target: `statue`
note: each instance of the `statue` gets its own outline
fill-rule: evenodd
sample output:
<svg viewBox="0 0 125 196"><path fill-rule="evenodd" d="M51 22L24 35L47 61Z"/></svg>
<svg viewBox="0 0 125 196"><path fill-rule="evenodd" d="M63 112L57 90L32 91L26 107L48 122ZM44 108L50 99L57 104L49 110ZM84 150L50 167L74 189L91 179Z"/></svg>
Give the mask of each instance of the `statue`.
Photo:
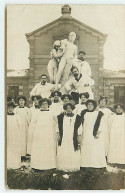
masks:
<svg viewBox="0 0 125 196"><path fill-rule="evenodd" d="M76 38L76 34L73 32L72 31L69 35L69 36L68 40L61 40L61 42L63 50L63 54L60 61L58 66L58 70L56 76L56 89L58 89L58 84L64 85L64 84L67 80L69 76L71 67L72 67L73 63L74 60L77 59L77 46L72 42L74 42Z"/></svg>

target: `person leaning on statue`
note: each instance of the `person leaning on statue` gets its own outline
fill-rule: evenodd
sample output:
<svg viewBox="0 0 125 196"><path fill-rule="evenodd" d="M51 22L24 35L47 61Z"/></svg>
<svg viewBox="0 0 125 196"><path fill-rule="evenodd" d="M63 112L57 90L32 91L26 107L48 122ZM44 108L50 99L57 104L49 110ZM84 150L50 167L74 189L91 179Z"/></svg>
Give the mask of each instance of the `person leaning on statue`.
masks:
<svg viewBox="0 0 125 196"><path fill-rule="evenodd" d="M50 97L52 91L55 89L55 85L53 84L48 83L47 80L47 76L46 74L42 74L40 77L40 82L37 84L35 86L31 91L30 93L30 97L39 95L43 98L49 98L49 95ZM62 87L60 86L62 85L58 85L58 88Z"/></svg>
<svg viewBox="0 0 125 196"><path fill-rule="evenodd" d="M73 66L71 69L71 71L74 77L69 80L69 81L65 83L64 87L67 92L72 94L76 100L77 103L79 101L77 100L80 93L88 92L89 94L90 99L93 99L94 97L93 93L91 89L91 86L94 85L94 80L85 74L83 77L82 74L80 74L78 67Z"/></svg>

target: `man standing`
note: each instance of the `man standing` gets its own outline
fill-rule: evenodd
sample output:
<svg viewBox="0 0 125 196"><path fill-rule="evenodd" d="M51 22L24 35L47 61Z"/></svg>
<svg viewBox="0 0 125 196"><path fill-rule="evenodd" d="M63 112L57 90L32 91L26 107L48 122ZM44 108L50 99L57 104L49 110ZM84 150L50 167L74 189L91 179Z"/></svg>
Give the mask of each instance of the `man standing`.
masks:
<svg viewBox="0 0 125 196"><path fill-rule="evenodd" d="M39 95L43 98L47 98L52 94L50 93L54 90L55 86L54 84L47 83L47 75L46 74L42 74L40 77L40 83L36 84L35 86L30 93L30 97Z"/></svg>
<svg viewBox="0 0 125 196"><path fill-rule="evenodd" d="M83 77L82 74L81 75L77 67L73 66L71 69L71 71L74 77L72 78L67 82L66 82L64 86L67 92L72 94L72 96L76 99L78 99L78 95L81 93L88 92L89 94L89 98L92 99L94 98L93 93L91 89L91 86L94 85L94 80L85 74ZM76 102L78 102L77 100Z"/></svg>
<svg viewBox="0 0 125 196"><path fill-rule="evenodd" d="M80 68L80 72L82 75L86 75L85 74L89 76L90 78L91 76L91 70L90 66L88 62L84 60L84 58L86 54L84 51L79 51L78 62L78 64Z"/></svg>

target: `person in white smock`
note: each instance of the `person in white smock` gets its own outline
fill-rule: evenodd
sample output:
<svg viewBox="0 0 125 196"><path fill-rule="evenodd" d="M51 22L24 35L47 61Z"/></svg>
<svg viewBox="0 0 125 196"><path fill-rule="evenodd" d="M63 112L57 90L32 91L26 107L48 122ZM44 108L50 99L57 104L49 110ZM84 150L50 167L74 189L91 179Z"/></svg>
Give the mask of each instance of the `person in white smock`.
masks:
<svg viewBox="0 0 125 196"><path fill-rule="evenodd" d="M109 147L109 119L111 115L112 111L108 108L107 107L108 98L105 96L100 96L99 102L98 111L102 111L104 114L104 127L105 125L104 134L105 149L105 155L107 160L107 156Z"/></svg>
<svg viewBox="0 0 125 196"><path fill-rule="evenodd" d="M22 129L22 125L21 118L16 114L14 114L14 107L15 107L14 103L8 103L7 106L7 169L19 169L21 166L21 139Z"/></svg>
<svg viewBox="0 0 125 196"><path fill-rule="evenodd" d="M81 149L81 169L84 168L105 168L106 166L105 152L104 137L103 139L104 123L103 114L100 110L99 112L95 110L97 106L97 104L95 100L88 99L86 103L87 109L88 110L83 110L83 112L81 112L81 115L83 123L83 131Z"/></svg>
<svg viewBox="0 0 125 196"><path fill-rule="evenodd" d="M17 102L18 100L18 106L14 109L14 113L19 115L21 119L22 123L22 137L20 138L22 145L22 156L26 156L27 152L27 147L28 133L28 129L31 115L30 117L30 111L28 107L26 107L26 97L24 96L19 96Z"/></svg>
<svg viewBox="0 0 125 196"><path fill-rule="evenodd" d="M55 121L54 117L52 113L49 109L49 106L51 103L50 99L44 98L39 101L39 103L41 107L38 116L37 115L35 120L34 118L35 127L34 130L32 146L31 153L31 168L38 170L45 170L52 169L56 168L56 138Z"/></svg>
<svg viewBox="0 0 125 196"><path fill-rule="evenodd" d="M31 90L30 95L30 97L39 95L43 98L49 98L51 94L52 90L53 92L55 88L55 84L48 83L47 80L47 76L46 74L42 74L40 77L40 82L34 86L35 87ZM61 86L62 85L58 85L59 89Z"/></svg>
<svg viewBox="0 0 125 196"><path fill-rule="evenodd" d="M92 99L93 99L94 96L91 88L92 86L93 84L94 86L94 80L88 76L86 75L82 76L82 74L80 74L79 69L77 67L73 66L71 69L72 73L74 77L67 82L65 83L64 87L68 93L69 93L73 92L75 96L75 93L78 97L77 99L79 100L79 95L77 95L84 92L88 92L89 94L89 98ZM76 102L78 102L77 100Z"/></svg>
<svg viewBox="0 0 125 196"><path fill-rule="evenodd" d="M62 92L57 91L53 91L51 94L51 99L52 103L50 107L50 111L52 111L55 115L59 115L62 111L62 106L60 98L62 94L60 93Z"/></svg>
<svg viewBox="0 0 125 196"><path fill-rule="evenodd" d="M125 167L125 113L123 111L123 106L120 104L118 104L114 106L115 114L113 114L110 118L110 140L109 144L108 161L109 163L118 164L124 164Z"/></svg>
<svg viewBox="0 0 125 196"><path fill-rule="evenodd" d="M83 51L79 51L79 53L77 61L80 71L80 73L84 76L85 75L89 75L87 76L91 77L91 69L89 64L86 60L85 62L85 58L84 60L86 53Z"/></svg>
<svg viewBox="0 0 125 196"><path fill-rule="evenodd" d="M80 115L82 110L85 110L86 108L86 102L89 98L89 95L86 91L85 93L81 93L79 94L80 102L79 104L76 104L74 112L75 113Z"/></svg>
<svg viewBox="0 0 125 196"><path fill-rule="evenodd" d="M74 115L72 111L76 107L70 103L68 103L64 105L64 109L66 112L66 114L61 114L58 116L56 117L58 118L57 129L58 147L57 148L57 169L60 170L66 171L68 172L80 170L80 154L79 143L80 137L82 133L82 129L81 122L79 124L79 118L75 115ZM81 120L81 117L80 119Z"/></svg>
<svg viewBox="0 0 125 196"><path fill-rule="evenodd" d="M34 122L34 117L35 119L38 114L40 109L39 102L40 98L41 100L41 96L32 96L33 105L30 109L30 119L28 131L28 136L27 151L27 155L31 155L31 151L33 136L35 123Z"/></svg>

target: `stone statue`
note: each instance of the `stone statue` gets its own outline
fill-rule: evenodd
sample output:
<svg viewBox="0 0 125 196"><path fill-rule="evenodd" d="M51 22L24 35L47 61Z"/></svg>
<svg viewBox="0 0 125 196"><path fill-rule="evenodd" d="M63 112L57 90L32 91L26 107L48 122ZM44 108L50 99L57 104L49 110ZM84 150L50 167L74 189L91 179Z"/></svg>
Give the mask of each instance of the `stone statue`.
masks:
<svg viewBox="0 0 125 196"><path fill-rule="evenodd" d="M56 76L56 89L58 89L58 84L64 85L64 84L67 80L69 76L71 67L72 67L73 63L77 57L77 46L72 42L74 42L76 38L76 34L73 32L72 31L69 35L68 40L63 40L61 41L63 46L63 50L64 54L63 54L59 63L58 70Z"/></svg>

